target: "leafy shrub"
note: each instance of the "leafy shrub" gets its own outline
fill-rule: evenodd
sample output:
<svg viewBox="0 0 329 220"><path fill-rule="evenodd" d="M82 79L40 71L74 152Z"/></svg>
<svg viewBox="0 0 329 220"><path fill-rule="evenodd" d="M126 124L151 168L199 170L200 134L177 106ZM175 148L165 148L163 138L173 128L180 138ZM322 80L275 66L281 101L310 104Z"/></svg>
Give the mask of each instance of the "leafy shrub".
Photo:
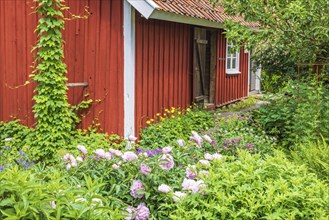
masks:
<svg viewBox="0 0 329 220"><path fill-rule="evenodd" d="M188 196L173 209L173 213L170 215L171 219L327 219L329 216L329 201L328 186L318 180L314 174L309 173L305 167L293 164L286 159L283 154L278 152L274 157L268 157L264 160L258 155L253 155L241 152L238 160L232 157L226 157L222 160L214 162L208 177L204 179L206 186L205 193Z"/></svg>
<svg viewBox="0 0 329 220"><path fill-rule="evenodd" d="M165 146L170 145L178 139L183 139L186 141L192 131L198 131L202 129L208 129L214 125L213 118L211 113L197 108L188 108L185 112L179 109L171 108L172 109L167 109L163 115L157 114L155 119L152 119L147 122L150 125L141 131L141 139L139 145L143 147L156 149L156 148Z"/></svg>
<svg viewBox="0 0 329 220"><path fill-rule="evenodd" d="M110 209L108 198L101 196L100 192L104 189L100 179L94 180L86 176L79 180L68 176L67 173L55 168L31 167L33 169L25 170L21 170L16 167L10 169L6 169L0 172L0 182L1 186L0 191L0 219L122 219L119 208Z"/></svg>
<svg viewBox="0 0 329 220"><path fill-rule="evenodd" d="M236 155L239 149L243 149L248 151L251 153L255 153L259 152L263 154L270 153L275 145L275 138L269 137L250 119L248 115L242 116L238 116L236 115L231 117L226 118L220 118L215 120L215 126L207 131L206 134L213 138L216 142L215 146L216 146L217 151L224 155Z"/></svg>
<svg viewBox="0 0 329 220"><path fill-rule="evenodd" d="M313 143L309 143L301 144L295 148L295 150L291 152L294 161L302 165L306 165L310 170L318 175L318 177L323 179L329 182L329 146L326 142L322 141L323 142Z"/></svg>
<svg viewBox="0 0 329 220"><path fill-rule="evenodd" d="M241 100L236 103L231 104L227 106L221 107L223 108L218 109L218 112L233 112L238 111L242 109L249 108L255 105L257 101L257 98L255 96L251 96L246 99Z"/></svg>
<svg viewBox="0 0 329 220"><path fill-rule="evenodd" d="M315 141L320 140L322 135L326 141L329 139L329 128L327 125L329 122L329 101L327 95L329 91L327 85L324 85L320 82L316 82L316 80L310 80L307 82L300 82L290 81L287 86L273 98L269 99L272 104L263 106L252 114L254 117L261 126L267 133L276 137L283 146L291 147L302 142Z"/></svg>

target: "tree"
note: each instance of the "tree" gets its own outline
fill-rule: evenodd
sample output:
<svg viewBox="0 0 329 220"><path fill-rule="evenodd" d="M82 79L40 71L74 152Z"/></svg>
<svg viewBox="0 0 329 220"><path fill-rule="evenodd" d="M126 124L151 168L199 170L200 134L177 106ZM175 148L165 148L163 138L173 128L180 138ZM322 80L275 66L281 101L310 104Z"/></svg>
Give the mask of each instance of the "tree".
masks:
<svg viewBox="0 0 329 220"><path fill-rule="evenodd" d="M232 40L238 42L243 45L256 48L260 45L265 45L268 47L274 47L279 46L284 48L294 62L305 62L309 63L316 62L328 62L329 48L329 0L210 0L215 4L220 4L225 8L225 12L232 15L240 15L244 17L246 21L253 22L257 22L260 27L256 30L252 29L232 21L226 21L225 28L227 31L227 37Z"/></svg>

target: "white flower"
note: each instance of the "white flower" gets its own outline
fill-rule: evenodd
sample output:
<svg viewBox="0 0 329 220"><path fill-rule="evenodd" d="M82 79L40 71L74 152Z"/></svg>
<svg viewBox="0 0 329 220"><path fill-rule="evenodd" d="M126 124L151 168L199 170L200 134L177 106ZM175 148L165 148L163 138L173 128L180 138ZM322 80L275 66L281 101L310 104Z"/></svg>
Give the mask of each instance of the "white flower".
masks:
<svg viewBox="0 0 329 220"><path fill-rule="evenodd" d="M4 141L7 142L11 141L13 138L5 138Z"/></svg>
<svg viewBox="0 0 329 220"><path fill-rule="evenodd" d="M133 142L137 140L137 137L133 136L134 135L129 135L128 138L129 141Z"/></svg>
<svg viewBox="0 0 329 220"><path fill-rule="evenodd" d="M87 154L87 148L86 150L85 146L81 145L78 145L77 147L83 154Z"/></svg>
<svg viewBox="0 0 329 220"><path fill-rule="evenodd" d="M114 164L112 166L113 170L114 168L115 170L120 168L120 165Z"/></svg>
<svg viewBox="0 0 329 220"><path fill-rule="evenodd" d="M102 200L98 198L93 198L91 202L91 205L94 206L96 205L103 206Z"/></svg>
<svg viewBox="0 0 329 220"><path fill-rule="evenodd" d="M128 161L133 161L138 159L138 157L134 152L128 151L129 152L125 152L122 156L122 158L125 162Z"/></svg>
<svg viewBox="0 0 329 220"><path fill-rule="evenodd" d="M105 157L107 160L111 160L112 158L111 154L108 152L105 153Z"/></svg>
<svg viewBox="0 0 329 220"><path fill-rule="evenodd" d="M185 146L185 143L183 139L179 139L176 141L179 146L181 147Z"/></svg>
<svg viewBox="0 0 329 220"><path fill-rule="evenodd" d="M149 155L145 152L144 151L143 156L147 158L148 156Z"/></svg>
<svg viewBox="0 0 329 220"><path fill-rule="evenodd" d="M164 147L162 150L163 153L165 154L169 154L171 152L172 148L171 146L166 146L168 147Z"/></svg>
<svg viewBox="0 0 329 220"><path fill-rule="evenodd" d="M207 160L199 160L199 163L203 165L207 165L206 166L210 165L209 161Z"/></svg>
<svg viewBox="0 0 329 220"><path fill-rule="evenodd" d="M185 197L186 197L186 193L178 191L174 192L173 198L174 202L178 202L179 201Z"/></svg>
<svg viewBox="0 0 329 220"><path fill-rule="evenodd" d="M214 142L213 141L208 135L204 135L203 138L205 140L210 143Z"/></svg>
<svg viewBox="0 0 329 220"><path fill-rule="evenodd" d="M56 205L55 201L51 201L50 204L53 209L56 209Z"/></svg>
<svg viewBox="0 0 329 220"><path fill-rule="evenodd" d="M102 149L97 149L97 151L96 149L94 153L98 156L97 157L101 158L105 158L105 151Z"/></svg>
<svg viewBox="0 0 329 220"><path fill-rule="evenodd" d="M120 157L124 154L119 150L115 150L114 153L117 157Z"/></svg>
<svg viewBox="0 0 329 220"><path fill-rule="evenodd" d="M110 148L109 151L111 154L115 154L115 152L116 150L112 148Z"/></svg>
<svg viewBox="0 0 329 220"><path fill-rule="evenodd" d="M212 156L214 160L218 160L222 159L222 155L217 153L213 154Z"/></svg>
<svg viewBox="0 0 329 220"><path fill-rule="evenodd" d="M201 170L199 173L200 176L203 176L208 177L209 176L209 172L205 170Z"/></svg>
<svg viewBox="0 0 329 220"><path fill-rule="evenodd" d="M196 182L196 181L191 179L187 179L185 178L182 184L182 189L185 190L192 190L192 189L194 186Z"/></svg>
<svg viewBox="0 0 329 220"><path fill-rule="evenodd" d="M75 159L78 160L76 161L83 162L83 158L79 156Z"/></svg>
<svg viewBox="0 0 329 220"><path fill-rule="evenodd" d="M161 184L158 188L158 191L165 193L170 193L168 192L172 191L172 188L169 186L165 184Z"/></svg>
<svg viewBox="0 0 329 220"><path fill-rule="evenodd" d="M204 156L205 159L208 160L213 160L214 159L212 155L208 153L207 152Z"/></svg>

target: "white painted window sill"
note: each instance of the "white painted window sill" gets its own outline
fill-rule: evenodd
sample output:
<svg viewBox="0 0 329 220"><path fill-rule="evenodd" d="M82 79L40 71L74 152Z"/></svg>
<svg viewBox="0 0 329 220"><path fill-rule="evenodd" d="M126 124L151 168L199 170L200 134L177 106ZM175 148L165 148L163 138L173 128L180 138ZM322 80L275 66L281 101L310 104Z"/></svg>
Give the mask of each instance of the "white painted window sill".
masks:
<svg viewBox="0 0 329 220"><path fill-rule="evenodd" d="M239 71L226 71L226 74L232 75L233 74L241 74L241 72Z"/></svg>

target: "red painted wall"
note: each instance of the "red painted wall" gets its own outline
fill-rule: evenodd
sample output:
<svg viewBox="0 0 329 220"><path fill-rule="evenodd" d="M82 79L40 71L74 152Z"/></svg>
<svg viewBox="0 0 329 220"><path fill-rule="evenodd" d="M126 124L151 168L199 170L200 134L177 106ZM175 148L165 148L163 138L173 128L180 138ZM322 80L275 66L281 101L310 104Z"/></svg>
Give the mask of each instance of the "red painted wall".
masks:
<svg viewBox="0 0 329 220"><path fill-rule="evenodd" d="M223 30L219 30L218 45L218 60L217 64L216 85L216 106L221 106L248 96L248 53L245 53L243 49L241 49L240 56L240 62L239 69L241 73L239 74L226 74L225 68L226 62L226 39L224 33L223 35Z"/></svg>
<svg viewBox="0 0 329 220"><path fill-rule="evenodd" d="M188 25L151 19L147 20L143 18L137 12L136 19L136 70L135 93L135 129L137 133L145 124L146 120L153 117L158 112L163 113L165 108L174 107L180 107L185 108L191 104L192 98L191 85L192 87L192 60L193 54L192 45L192 27Z"/></svg>
<svg viewBox="0 0 329 220"><path fill-rule="evenodd" d="M66 4L70 7L70 13L84 15L86 5L90 14L89 19L78 19L66 21L64 34L65 46L65 61L68 66L68 82L88 82L89 86L85 89L79 87L69 88L68 93L70 104L78 104L87 93L95 102L89 110L84 112L85 116L82 122L82 127L88 127L96 118L105 132L123 134L123 26L123 1L103 0L67 0ZM34 85L30 85L14 88L28 80L28 76L32 71L30 67L33 61L33 55L30 51L35 44L36 38L34 32L37 21L37 15L32 13L33 1L11 0L0 1L0 120L8 121L12 118L19 118L26 124L33 125L35 121L32 112L32 100ZM71 16L66 11L66 16Z"/></svg>

